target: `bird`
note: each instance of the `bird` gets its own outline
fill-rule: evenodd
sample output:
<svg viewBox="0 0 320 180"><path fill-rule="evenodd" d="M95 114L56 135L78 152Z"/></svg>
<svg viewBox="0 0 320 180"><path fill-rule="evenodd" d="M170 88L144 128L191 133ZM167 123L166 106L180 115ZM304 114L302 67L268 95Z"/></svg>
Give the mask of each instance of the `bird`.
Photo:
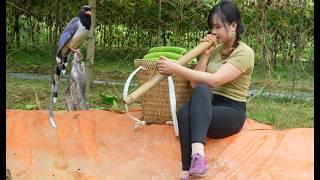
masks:
<svg viewBox="0 0 320 180"><path fill-rule="evenodd" d="M79 51L78 49L85 39L86 41L91 25L91 8L88 4L81 7L79 14L75 17L68 23L61 36L59 40L57 53L56 56L56 65L55 72L53 76L52 85L53 103L57 103L58 87L58 82L60 78L61 73L64 75L66 71L68 62L68 55L71 53L75 53Z"/></svg>
<svg viewBox="0 0 320 180"><path fill-rule="evenodd" d="M60 79L61 72L64 75L66 71L68 62L68 55L72 53L80 53L79 48L82 43L87 39L88 35L91 25L91 8L88 4L81 7L80 11L77 16L72 19L67 25L61 35L58 44L58 49L55 57L56 63L54 71L51 82L51 94L49 106L49 112L51 125L55 128L57 127L54 122L52 109L53 105L57 102L58 90L58 82Z"/></svg>

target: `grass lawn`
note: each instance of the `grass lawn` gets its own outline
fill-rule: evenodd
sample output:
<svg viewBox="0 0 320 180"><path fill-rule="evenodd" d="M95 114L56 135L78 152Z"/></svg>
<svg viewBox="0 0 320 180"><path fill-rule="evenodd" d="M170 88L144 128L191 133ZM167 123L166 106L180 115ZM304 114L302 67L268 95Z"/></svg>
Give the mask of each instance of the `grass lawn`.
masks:
<svg viewBox="0 0 320 180"><path fill-rule="evenodd" d="M309 102L299 101L291 102L286 100L278 99L258 98L260 97L251 100L247 105L247 117L258 121L267 124L271 125L278 129L295 128L309 128L314 126L314 102Z"/></svg>

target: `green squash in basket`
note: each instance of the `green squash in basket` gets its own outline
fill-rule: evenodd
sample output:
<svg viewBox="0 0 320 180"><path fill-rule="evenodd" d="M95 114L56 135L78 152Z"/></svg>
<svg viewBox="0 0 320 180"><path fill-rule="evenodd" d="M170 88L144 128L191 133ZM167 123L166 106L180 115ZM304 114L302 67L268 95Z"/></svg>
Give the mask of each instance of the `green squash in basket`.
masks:
<svg viewBox="0 0 320 180"><path fill-rule="evenodd" d="M169 59L176 60L180 58L181 57L183 56L175 53L169 52L151 52L153 53L149 53L144 56L143 59L156 58L158 58L159 60L160 56L164 56L168 58Z"/></svg>
<svg viewBox="0 0 320 180"><path fill-rule="evenodd" d="M148 53L159 52L170 52L175 53L181 55L185 54L187 51L187 49L181 47L171 46L160 46L158 47L154 47L149 49Z"/></svg>
<svg viewBox="0 0 320 180"><path fill-rule="evenodd" d="M154 61L158 61L160 58L160 56L164 56L168 58L168 60L175 61L182 57L183 56L175 53L169 52L152 52L154 53L149 53L142 58L145 60ZM193 58L190 63L197 63L197 59L195 58Z"/></svg>

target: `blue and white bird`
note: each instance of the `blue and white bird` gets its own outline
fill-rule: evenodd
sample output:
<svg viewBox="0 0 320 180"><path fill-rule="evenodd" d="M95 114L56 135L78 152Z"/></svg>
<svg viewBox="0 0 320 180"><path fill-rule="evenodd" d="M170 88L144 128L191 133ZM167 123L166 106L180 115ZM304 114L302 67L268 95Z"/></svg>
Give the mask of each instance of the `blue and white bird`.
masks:
<svg viewBox="0 0 320 180"><path fill-rule="evenodd" d="M74 53L78 51L79 46L81 45L83 41L87 39L88 33L90 29L91 23L91 7L87 5L86 5L81 8L81 9L77 17L73 18L67 25L62 34L59 41L57 54L56 55L56 60L57 64L55 69L55 73L53 77L52 86L52 92L53 100L52 98L53 103L56 103L57 99L58 91L58 82L60 78L61 73L64 75L67 68L68 60L68 56L70 53Z"/></svg>
<svg viewBox="0 0 320 180"><path fill-rule="evenodd" d="M68 54L79 52L78 48L79 48L83 41L87 39L91 24L91 6L86 5L81 8L79 13L77 17L73 18L67 25L62 34L59 41L57 54L56 55L56 59L57 65L56 63L55 71L52 78L52 85L51 89L52 93L50 98L49 111L50 121L52 126L56 129L56 125L54 122L52 108L53 104L57 103L58 89L58 82L60 79L61 72L64 75L67 68L68 58Z"/></svg>

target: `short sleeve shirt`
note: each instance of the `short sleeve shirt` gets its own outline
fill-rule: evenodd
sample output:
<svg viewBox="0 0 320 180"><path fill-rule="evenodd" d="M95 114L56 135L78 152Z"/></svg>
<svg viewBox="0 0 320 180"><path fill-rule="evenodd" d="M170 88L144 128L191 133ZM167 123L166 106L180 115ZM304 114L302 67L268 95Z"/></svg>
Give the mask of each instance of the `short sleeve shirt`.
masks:
<svg viewBox="0 0 320 180"><path fill-rule="evenodd" d="M222 45L220 44L215 48L209 60L207 67L207 72L211 73L215 73L224 63L229 63L240 69L242 73L239 77L232 81L224 84L220 86L210 88L214 94L221 95L237 101L243 102L247 102L247 94L254 66L254 53L252 49L244 43L240 41L238 47L230 54L228 58L222 61L221 57L221 53Z"/></svg>

